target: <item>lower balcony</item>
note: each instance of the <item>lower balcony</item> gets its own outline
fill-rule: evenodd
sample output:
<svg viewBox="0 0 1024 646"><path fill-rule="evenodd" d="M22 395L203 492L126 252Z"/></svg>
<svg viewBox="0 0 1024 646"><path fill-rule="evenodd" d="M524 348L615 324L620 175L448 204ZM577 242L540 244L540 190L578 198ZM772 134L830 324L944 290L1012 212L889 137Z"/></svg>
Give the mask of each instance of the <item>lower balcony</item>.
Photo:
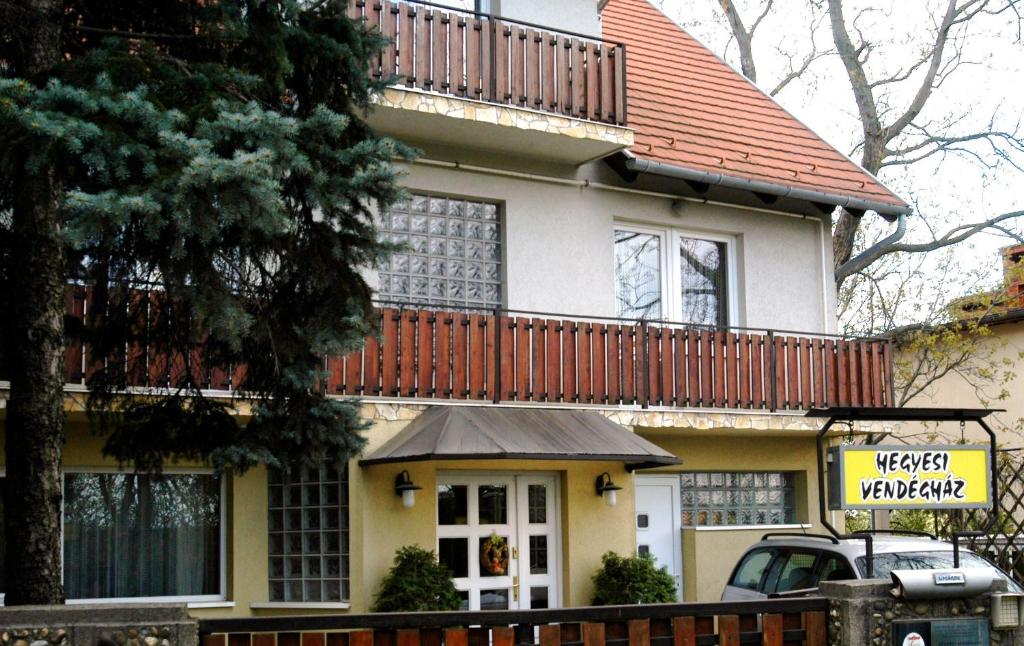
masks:
<svg viewBox="0 0 1024 646"><path fill-rule="evenodd" d="M893 407L892 354L888 340L854 339L761 329L697 327L664 322L630 321L595 317L579 318L510 310L456 311L385 305L378 308L378 335L368 337L361 349L344 356L324 356L324 388L327 394L371 399L457 400L502 403L791 411L837 406ZM245 366L205 364L199 349L188 357L170 358L151 352L142 344L131 344L117 360L123 362L129 385L139 388L165 388L175 381L174 373L187 370L203 388L229 394L241 385ZM95 366L90 362L89 348L78 342L67 349L65 368L68 385L85 386ZM82 318L88 299L84 288L73 288L67 299L69 316Z"/></svg>

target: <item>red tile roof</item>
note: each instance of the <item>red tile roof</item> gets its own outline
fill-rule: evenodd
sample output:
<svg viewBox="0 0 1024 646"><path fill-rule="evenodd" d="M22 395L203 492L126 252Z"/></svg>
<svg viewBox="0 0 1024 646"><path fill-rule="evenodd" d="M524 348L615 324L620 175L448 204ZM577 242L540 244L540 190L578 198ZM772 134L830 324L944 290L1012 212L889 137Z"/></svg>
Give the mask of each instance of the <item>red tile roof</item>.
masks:
<svg viewBox="0 0 1024 646"><path fill-rule="evenodd" d="M890 213L906 210L906 203L858 165L853 163L645 0L610 0L602 11L603 38L626 44L627 117L629 126L635 129L635 142L631 152L637 157L668 165L876 203Z"/></svg>

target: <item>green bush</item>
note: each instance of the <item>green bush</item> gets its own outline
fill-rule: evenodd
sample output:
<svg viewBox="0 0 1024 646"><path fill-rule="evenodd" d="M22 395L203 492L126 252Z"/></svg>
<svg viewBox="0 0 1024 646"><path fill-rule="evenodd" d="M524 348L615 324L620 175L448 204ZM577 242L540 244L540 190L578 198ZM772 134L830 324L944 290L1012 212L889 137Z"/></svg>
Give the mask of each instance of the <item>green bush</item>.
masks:
<svg viewBox="0 0 1024 646"><path fill-rule="evenodd" d="M602 555L602 566L593 578L595 593L592 605L614 605L674 602L678 600L675 580L666 568L656 568L653 556L622 557L610 551Z"/></svg>
<svg viewBox="0 0 1024 646"><path fill-rule="evenodd" d="M397 550L393 566L384 579L375 600L373 612L444 611L458 610L461 606L461 599L452 581L452 573L439 563L434 552L415 546L406 546Z"/></svg>

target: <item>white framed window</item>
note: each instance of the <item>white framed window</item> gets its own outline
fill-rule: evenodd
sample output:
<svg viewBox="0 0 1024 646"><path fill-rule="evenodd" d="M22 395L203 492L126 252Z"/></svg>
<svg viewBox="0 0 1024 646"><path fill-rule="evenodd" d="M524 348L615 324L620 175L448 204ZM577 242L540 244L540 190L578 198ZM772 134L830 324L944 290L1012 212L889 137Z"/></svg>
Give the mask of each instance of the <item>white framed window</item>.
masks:
<svg viewBox="0 0 1024 646"><path fill-rule="evenodd" d="M209 469L165 469L161 475L138 474L112 469L86 469L68 468L63 473L63 511L62 515L63 581L68 603L164 601L217 602L226 599L226 538L225 479Z"/></svg>
<svg viewBox="0 0 1024 646"><path fill-rule="evenodd" d="M141 476L111 468L65 469L62 473L62 579L68 604L104 602L185 602L198 605L222 605L226 599L226 485L223 478L215 477L211 469L165 468L162 476ZM3 531L2 489L7 471L0 466L0 606L6 593L6 578L3 566L6 538Z"/></svg>
<svg viewBox="0 0 1024 646"><path fill-rule="evenodd" d="M629 319L666 320L697 325L725 327L734 323L736 291L734 239L728 236L617 223L614 229L615 299L617 316Z"/></svg>

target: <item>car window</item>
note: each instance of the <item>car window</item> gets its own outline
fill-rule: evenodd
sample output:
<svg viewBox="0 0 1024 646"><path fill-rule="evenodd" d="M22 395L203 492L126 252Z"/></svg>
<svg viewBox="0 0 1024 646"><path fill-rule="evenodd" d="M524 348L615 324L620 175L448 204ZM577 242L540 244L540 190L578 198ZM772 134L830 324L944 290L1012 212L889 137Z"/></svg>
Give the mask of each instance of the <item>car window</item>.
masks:
<svg viewBox="0 0 1024 646"><path fill-rule="evenodd" d="M771 549L762 549L752 551L745 556L738 566L729 585L751 590L758 590L765 571L769 564L775 551Z"/></svg>
<svg viewBox="0 0 1024 646"><path fill-rule="evenodd" d="M817 577L818 581L831 581L857 579L856 575L846 558L838 554L830 553L825 552L823 555L818 567Z"/></svg>
<svg viewBox="0 0 1024 646"><path fill-rule="evenodd" d="M815 550L792 550L785 556L782 568L772 568L777 571L777 577L773 571L772 579L766 588L770 592L780 593L811 588L817 586L817 578L815 574L815 566L819 553Z"/></svg>
<svg viewBox="0 0 1024 646"><path fill-rule="evenodd" d="M883 553L874 555L873 574L874 578L889 578L891 570L942 569L949 569L953 567L953 551L922 551L920 552ZM960 568L984 568L991 569L995 576L1007 581L1009 591L1016 592L1024 592L1022 587L1003 571L972 552L962 550L960 554ZM866 556L858 556L856 560L857 569L861 572L862 576L866 576Z"/></svg>

